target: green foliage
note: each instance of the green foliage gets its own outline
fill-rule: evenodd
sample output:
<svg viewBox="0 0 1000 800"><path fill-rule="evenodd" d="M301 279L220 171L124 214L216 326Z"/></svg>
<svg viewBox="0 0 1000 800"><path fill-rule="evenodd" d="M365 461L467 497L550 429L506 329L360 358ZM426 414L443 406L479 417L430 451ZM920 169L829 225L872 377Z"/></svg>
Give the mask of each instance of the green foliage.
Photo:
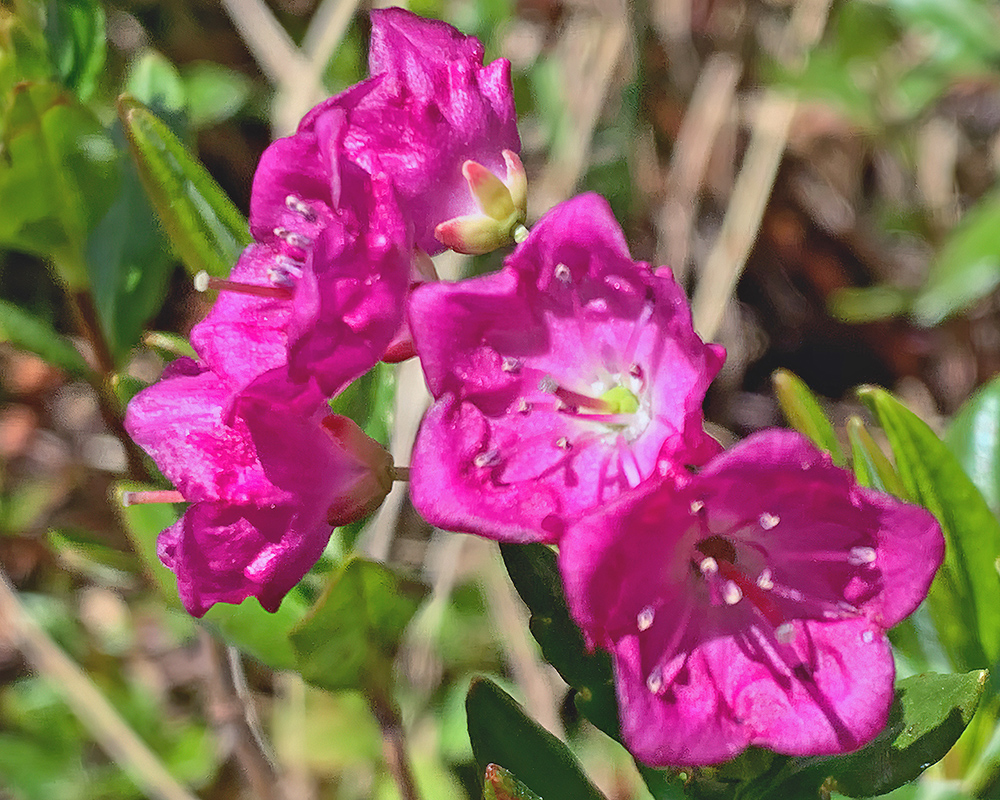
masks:
<svg viewBox="0 0 1000 800"><path fill-rule="evenodd" d="M466 699L469 733L476 761L482 772L492 763L511 772L546 800L604 800L604 796L586 777L573 755L557 738L533 721L509 695L488 679L480 678L473 681Z"/></svg>
<svg viewBox="0 0 1000 800"><path fill-rule="evenodd" d="M251 241L247 223L228 197L200 163L184 146L168 126L135 99L125 96L119 99L119 114L142 182L171 243L192 275L203 270L214 276L227 276L243 248Z"/></svg>
<svg viewBox="0 0 1000 800"><path fill-rule="evenodd" d="M791 426L807 437L820 449L830 454L835 464L844 466L846 461L832 425L826 416L818 400L801 379L787 370L777 370L772 377L774 392L785 416Z"/></svg>
<svg viewBox="0 0 1000 800"><path fill-rule="evenodd" d="M895 468L876 443L860 418L852 415L847 424L847 433L851 448L853 467L856 479L860 485L892 494L904 500L910 500L909 495L903 485Z"/></svg>
<svg viewBox="0 0 1000 800"><path fill-rule="evenodd" d="M489 764L485 771L483 791L484 800L543 800L532 792L509 772L495 764Z"/></svg>
<svg viewBox="0 0 1000 800"><path fill-rule="evenodd" d="M0 217L0 245L29 252L51 259L60 278L72 292L83 290L88 284L85 255L87 238L111 203L118 184L115 147L94 114L58 85L49 82L17 85L0 124L3 157L0 161L0 205L5 211Z"/></svg>
<svg viewBox="0 0 1000 800"><path fill-rule="evenodd" d="M73 91L83 101L87 101L93 93L103 69L106 55L105 32L106 21L103 6L96 0L47 0L45 34L48 45L49 54L57 76L62 84Z"/></svg>
<svg viewBox="0 0 1000 800"><path fill-rule="evenodd" d="M90 371L79 352L67 339L57 332L46 322L11 303L0 299L0 340L9 342L17 347L40 356L48 363L63 369L73 377L85 377Z"/></svg>
<svg viewBox="0 0 1000 800"><path fill-rule="evenodd" d="M957 458L972 481L980 491L994 513L1000 512L1000 378L995 378L975 394L962 408L952 420L944 441Z"/></svg>
<svg viewBox="0 0 1000 800"><path fill-rule="evenodd" d="M946 540L945 560L932 585L928 600L942 643L956 666L962 670L994 664L1000 656L1000 581L995 562L1000 552L1000 524L956 458L926 424L884 390L868 387L858 391L860 397L875 416L889 439L902 483L908 494L935 514L941 524Z"/></svg>
<svg viewBox="0 0 1000 800"><path fill-rule="evenodd" d="M297 669L306 681L325 690L368 689L381 698L391 683L392 665L404 631L426 595L427 587L413 580L400 576L384 565L354 557L334 576L323 595L291 635Z"/></svg>

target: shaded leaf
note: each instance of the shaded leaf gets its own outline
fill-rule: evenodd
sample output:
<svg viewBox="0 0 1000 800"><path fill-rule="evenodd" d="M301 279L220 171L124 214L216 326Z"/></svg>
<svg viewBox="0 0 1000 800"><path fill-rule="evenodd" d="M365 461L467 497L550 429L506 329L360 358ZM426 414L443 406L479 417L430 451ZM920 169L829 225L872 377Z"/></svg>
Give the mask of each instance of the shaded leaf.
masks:
<svg viewBox="0 0 1000 800"><path fill-rule="evenodd" d="M118 180L115 147L94 115L56 83L18 84L2 122L2 150L0 156L0 244L51 259L59 276L73 292L85 289L88 283L84 254L88 234L110 205Z"/></svg>
<svg viewBox="0 0 1000 800"><path fill-rule="evenodd" d="M124 95L119 100L119 112L142 182L171 242L192 275L203 270L214 276L226 276L243 249L251 241L247 223L231 201L205 169L163 122L135 99Z"/></svg>
<svg viewBox="0 0 1000 800"><path fill-rule="evenodd" d="M254 598L249 598L239 605L217 603L206 613L200 622L218 631L223 638L263 663L275 669L292 669L295 665L295 657L288 637L289 633L305 615L307 605L294 589L286 597L277 611L273 614L264 610ZM173 504L140 504L125 506L121 503L122 492L147 490L153 487L129 482L119 482L115 488L115 507L118 511L132 547L140 558L147 573L158 587L165 600L173 607L182 609L174 574L161 563L156 553L156 541L160 532L174 523L179 516Z"/></svg>
<svg viewBox="0 0 1000 800"><path fill-rule="evenodd" d="M183 112L186 104L186 93L184 84L177 69L170 60L155 50L147 50L130 63L125 85L127 93L146 106L165 112L177 114Z"/></svg>
<svg viewBox="0 0 1000 800"><path fill-rule="evenodd" d="M892 494L902 500L911 500L895 468L871 436L860 417L852 416L847 423L847 434L851 446L853 469L858 483L863 486Z"/></svg>
<svg viewBox="0 0 1000 800"><path fill-rule="evenodd" d="M789 371L780 368L771 376L775 394L786 418L792 427L807 437L820 449L830 454L835 464L843 467L847 463L836 436L833 426L827 417L818 400L802 380Z"/></svg>
<svg viewBox="0 0 1000 800"><path fill-rule="evenodd" d="M977 487L994 513L1000 512L1000 378L995 378L968 400L952 420L945 437L945 442L958 459L972 481Z"/></svg>
<svg viewBox="0 0 1000 800"><path fill-rule="evenodd" d="M46 322L15 305L4 300L0 300L0 340L9 342L19 348L38 355L48 363L65 370L74 377L86 377L90 370L79 352L68 339L57 332Z"/></svg>
<svg viewBox="0 0 1000 800"><path fill-rule="evenodd" d="M391 680L392 665L404 631L427 593L427 586L401 576L379 563L354 558L348 561L329 583L325 592L291 635L297 667L304 679L316 686L330 691L372 688L382 697Z"/></svg>
<svg viewBox="0 0 1000 800"><path fill-rule="evenodd" d="M74 91L81 100L86 101L92 94L103 69L106 53L105 15L102 5L96 0L48 0L47 7L45 33L50 57L57 76L63 84Z"/></svg>
<svg viewBox="0 0 1000 800"><path fill-rule="evenodd" d="M515 778L510 772L499 766L491 763L486 767L484 779L484 800L544 800L532 792L522 783Z"/></svg>
<svg viewBox="0 0 1000 800"><path fill-rule="evenodd" d="M528 717L516 702L493 682L485 678L478 678L473 681L466 699L469 733L476 762L484 772L490 763L500 766L516 775L546 800L604 800L604 796L589 780L568 748L554 736Z"/></svg>
<svg viewBox="0 0 1000 800"><path fill-rule="evenodd" d="M870 287L851 287L838 289L829 297L828 306L831 315L847 323L862 323L883 319L908 312L912 303L912 298L909 293L892 286L874 286Z"/></svg>
<svg viewBox="0 0 1000 800"><path fill-rule="evenodd" d="M910 497L930 510L940 522L946 539L945 561L935 578L928 596L928 602L943 645L956 666L967 669L995 663L1000 653L1000 578L994 565L1000 551L1000 524L955 457L926 424L884 390L865 386L858 394L875 416L885 432L892 448L901 481Z"/></svg>
<svg viewBox="0 0 1000 800"><path fill-rule="evenodd" d="M191 125L195 129L220 123L232 117L239 112L249 99L253 85L247 77L240 73L212 62L198 62L187 66L184 70L182 79L187 103L187 110Z"/></svg>

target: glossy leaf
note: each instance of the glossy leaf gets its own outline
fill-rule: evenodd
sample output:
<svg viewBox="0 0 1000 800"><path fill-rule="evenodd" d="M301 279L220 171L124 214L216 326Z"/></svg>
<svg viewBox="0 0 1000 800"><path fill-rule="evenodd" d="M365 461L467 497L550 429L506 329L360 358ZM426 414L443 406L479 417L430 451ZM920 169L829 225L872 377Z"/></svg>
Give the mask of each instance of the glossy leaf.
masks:
<svg viewBox="0 0 1000 800"><path fill-rule="evenodd" d="M892 494L905 501L910 499L895 468L869 433L860 417L852 416L848 421L846 428L851 447L853 468L858 483L863 486Z"/></svg>
<svg viewBox="0 0 1000 800"><path fill-rule="evenodd" d="M543 800L514 777L510 772L495 764L490 764L486 767L484 779L484 800Z"/></svg>
<svg viewBox="0 0 1000 800"><path fill-rule="evenodd" d="M302 622L290 635L298 669L305 680L320 688L333 691L349 689L371 689L379 696L384 696L391 679L392 665L404 631L426 595L427 587L416 581L403 577L382 564L355 558L348 561L332 579L324 593Z"/></svg>
<svg viewBox="0 0 1000 800"><path fill-rule="evenodd" d="M910 497L926 507L938 518L946 539L945 560L931 587L928 602L943 645L957 667L967 669L995 663L1000 652L1000 582L995 563L1000 551L1000 524L955 457L926 424L884 390L866 386L858 394L875 416L885 432L892 448L901 481Z"/></svg>
<svg viewBox="0 0 1000 800"><path fill-rule="evenodd" d="M772 379L775 394L786 418L791 426L807 437L820 449L830 454L835 464L842 466L847 464L833 427L818 400L802 380L788 370L780 369L773 374Z"/></svg>
<svg viewBox="0 0 1000 800"><path fill-rule="evenodd" d="M94 115L58 85L47 83L17 85L1 124L3 157L0 163L0 244L51 259L59 276L71 291L84 290L88 283L84 255L88 234L108 208L118 181L115 147Z"/></svg>
<svg viewBox="0 0 1000 800"><path fill-rule="evenodd" d="M214 276L226 276L243 249L250 241L247 222L214 180L167 126L135 99L123 95L119 100L119 112L142 182L171 242L192 275L203 270Z"/></svg>
<svg viewBox="0 0 1000 800"><path fill-rule="evenodd" d="M555 554L550 548L539 544L516 545L500 544L500 550L513 584L531 613L529 626L546 659L577 692L576 704L580 711L599 728L616 739L620 738L617 707L610 656L602 651L589 651L581 632L570 616L565 599Z"/></svg>
<svg viewBox="0 0 1000 800"><path fill-rule="evenodd" d="M1000 378L995 378L970 398L952 420L945 437L945 442L958 459L970 478L980 491L994 513L1000 513Z"/></svg>
<svg viewBox="0 0 1000 800"><path fill-rule="evenodd" d="M74 377L84 377L91 371L79 352L68 339L57 332L46 322L15 305L4 300L0 300L0 341L7 341L19 348L38 355L48 363L64 370Z"/></svg>
<svg viewBox="0 0 1000 800"><path fill-rule="evenodd" d="M776 787L773 782L767 797L798 797L815 796L819 786L828 778L832 778L839 793L852 797L867 797L885 794L918 777L926 768L942 759L956 742L970 722L980 702L987 680L987 671L979 670L964 674L920 674L901 680L897 685L887 727L875 740L859 751L843 756L826 759L789 759Z"/></svg>
<svg viewBox="0 0 1000 800"><path fill-rule="evenodd" d="M216 631L226 640L273 669L292 669L295 665L295 658L289 639L289 633L306 614L306 604L296 590L287 595L276 613L266 612L253 597L238 605L218 603L206 613L201 622ZM121 481L116 487L115 505L133 548L142 561L145 570L158 587L166 601L173 607L182 610L174 574L161 563L156 553L156 541L160 532L174 523L178 517L176 506L169 504L140 504L123 506L120 499L123 492L147 490L152 487Z"/></svg>
<svg viewBox="0 0 1000 800"><path fill-rule="evenodd" d="M105 15L102 5L96 0L49 0L47 4L45 34L52 63L61 82L76 93L81 100L86 101L92 94L103 69L106 53Z"/></svg>
<svg viewBox="0 0 1000 800"><path fill-rule="evenodd" d="M995 192L979 200L950 234L932 264L926 281L913 306L913 314L922 325L935 325L993 291L1000 283L1000 245L996 233L1000 225L1000 192Z"/></svg>
<svg viewBox="0 0 1000 800"><path fill-rule="evenodd" d="M588 779L573 755L564 744L530 718L516 702L493 682L485 678L478 678L473 681L466 699L469 734L475 758L481 771L491 764L496 764L511 772L545 800L604 800L604 796Z"/></svg>

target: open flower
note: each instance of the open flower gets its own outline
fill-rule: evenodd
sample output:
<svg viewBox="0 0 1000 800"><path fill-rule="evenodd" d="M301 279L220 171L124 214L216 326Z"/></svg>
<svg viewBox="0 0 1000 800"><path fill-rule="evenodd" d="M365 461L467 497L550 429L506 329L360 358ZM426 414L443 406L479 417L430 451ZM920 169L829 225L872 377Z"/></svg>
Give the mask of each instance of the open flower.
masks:
<svg viewBox="0 0 1000 800"><path fill-rule="evenodd" d="M871 740L884 727L893 695L894 662L885 631L911 613L922 600L943 557L944 541L938 524L928 511L861 487L797 433L775 430L756 434L713 460L686 483L653 479L569 527L560 544L560 565L571 611L589 640L613 653L624 741L639 759L651 765L693 765L723 762L753 744L791 755L835 754L854 750Z"/></svg>
<svg viewBox="0 0 1000 800"><path fill-rule="evenodd" d="M657 273L631 260L621 231L605 201L595 195L584 195L557 207L541 220L499 273L452 284L430 283L412 292L409 311L410 327L434 402L422 424L413 453L411 492L415 506L432 524L507 541L555 541L567 519L605 503L658 470L703 462L719 448L703 431L701 406L706 388L722 362L722 350L704 344L694 333L684 296L668 272Z"/></svg>
<svg viewBox="0 0 1000 800"><path fill-rule="evenodd" d="M172 363L159 382L138 394L129 405L125 423L129 434L153 459L178 491L172 497L157 493L156 499L191 502L182 518L159 536L158 553L164 564L177 574L179 594L190 614L201 616L216 602L238 603L253 595L265 609L275 611L283 598L317 560L329 538L332 524L342 524L367 515L385 498L393 480L392 458L347 418L330 416L322 403L304 413L300 407L293 412L259 397L236 395L215 374L188 358Z"/></svg>

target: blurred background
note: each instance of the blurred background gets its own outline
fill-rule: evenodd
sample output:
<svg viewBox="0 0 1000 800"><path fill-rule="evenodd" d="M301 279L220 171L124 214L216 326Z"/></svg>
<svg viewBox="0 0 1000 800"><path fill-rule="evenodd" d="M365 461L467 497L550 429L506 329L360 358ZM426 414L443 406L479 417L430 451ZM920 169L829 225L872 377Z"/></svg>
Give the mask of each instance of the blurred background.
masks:
<svg viewBox="0 0 1000 800"><path fill-rule="evenodd" d="M81 800L145 796L123 764L139 765L162 798L390 798L399 796L382 763L380 734L360 696L323 694L273 665L267 615L240 608L200 627L182 612L151 550L156 533L174 519L170 506L121 508L122 481L149 481L152 467L126 440L120 422L124 401L156 376L212 301L191 288L192 267L172 251L130 158L114 104L127 91L151 108L195 154L244 215L258 156L273 138L290 133L310 105L366 76L367 6L357 0L1 0L0 28L0 567L0 797L22 800ZM790 368L827 400L836 422L862 411L851 390L864 382L887 386L938 430L1000 364L1000 194L994 187L1000 156L1000 5L984 0L521 0L419 1L410 10L447 21L486 43L487 57L512 61L532 219L579 190L598 191L610 201L638 260L670 265L691 296L697 330L730 352L705 408L719 438L731 439L782 421L769 382L775 368ZM301 607L316 596L338 555L355 547L418 573L433 591L407 634L398 662L402 709L423 798L480 797L480 784L465 730L464 696L473 673L492 673L543 725L568 741L610 800L647 796L625 751L576 719L564 683L541 662L522 608L490 543L427 529L397 489L372 524L337 531L328 554L297 592ZM354 408L403 463L426 400L418 365L377 369ZM441 274L454 277L498 268L501 254L441 259Z"/></svg>

